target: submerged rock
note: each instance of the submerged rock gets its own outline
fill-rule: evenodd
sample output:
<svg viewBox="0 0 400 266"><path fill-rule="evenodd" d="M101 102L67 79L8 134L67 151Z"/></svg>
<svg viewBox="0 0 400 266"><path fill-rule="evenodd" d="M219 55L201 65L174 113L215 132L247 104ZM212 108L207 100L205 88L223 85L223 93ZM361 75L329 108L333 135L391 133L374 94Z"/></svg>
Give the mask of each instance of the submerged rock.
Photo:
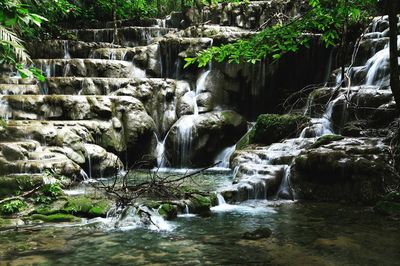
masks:
<svg viewBox="0 0 400 266"><path fill-rule="evenodd" d="M388 194L381 200L375 205L374 210L378 213L385 215L398 216L400 216L400 192L395 191Z"/></svg>
<svg viewBox="0 0 400 266"><path fill-rule="evenodd" d="M269 238L272 234L272 230L266 227L262 227L264 228L259 228L253 231L245 232L242 237L243 239L250 240L257 240L265 238Z"/></svg>

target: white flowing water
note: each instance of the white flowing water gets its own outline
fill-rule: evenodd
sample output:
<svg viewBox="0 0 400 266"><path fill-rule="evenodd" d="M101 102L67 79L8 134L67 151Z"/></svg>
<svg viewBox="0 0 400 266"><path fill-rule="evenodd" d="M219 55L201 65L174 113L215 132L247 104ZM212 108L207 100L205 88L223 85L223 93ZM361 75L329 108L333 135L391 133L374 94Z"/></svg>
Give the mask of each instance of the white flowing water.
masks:
<svg viewBox="0 0 400 266"><path fill-rule="evenodd" d="M216 157L214 161L215 163L219 163L217 166L221 168L225 169L229 168L230 162L230 158L236 148L236 145L233 145L222 150Z"/></svg>
<svg viewBox="0 0 400 266"><path fill-rule="evenodd" d="M88 221L88 223L101 224L105 230L111 230L126 231L134 229L143 227L155 231L171 231L176 228L175 223L164 220L157 210L150 209L144 206L139 206L135 207L127 207L121 210L121 209L114 208L109 211L106 218L96 218Z"/></svg>
<svg viewBox="0 0 400 266"><path fill-rule="evenodd" d="M71 57L69 51L69 47L68 42L69 41L65 40L63 42L64 53L64 57L62 58L66 59L70 59Z"/></svg>
<svg viewBox="0 0 400 266"><path fill-rule="evenodd" d="M387 43L384 48L376 53L368 60L365 67L368 69L366 76L366 79L365 84L368 85L374 85L381 86L384 80L382 78L389 74L390 47ZM397 43L398 46L400 46L400 38L398 38Z"/></svg>
<svg viewBox="0 0 400 266"><path fill-rule="evenodd" d="M9 106L8 101L7 101L3 99L3 95L0 95L0 118L1 118L6 121L9 119Z"/></svg>
<svg viewBox="0 0 400 266"><path fill-rule="evenodd" d="M203 73L202 73L196 82L196 95L200 94L202 92L206 89L205 87L206 83L206 79L208 76L211 70L208 70Z"/></svg>
<svg viewBox="0 0 400 266"><path fill-rule="evenodd" d="M178 133L177 135L179 147L179 164L181 167L190 165L190 155L192 140L192 134L193 128L195 125L194 120L197 115L185 115L179 119L176 125Z"/></svg>

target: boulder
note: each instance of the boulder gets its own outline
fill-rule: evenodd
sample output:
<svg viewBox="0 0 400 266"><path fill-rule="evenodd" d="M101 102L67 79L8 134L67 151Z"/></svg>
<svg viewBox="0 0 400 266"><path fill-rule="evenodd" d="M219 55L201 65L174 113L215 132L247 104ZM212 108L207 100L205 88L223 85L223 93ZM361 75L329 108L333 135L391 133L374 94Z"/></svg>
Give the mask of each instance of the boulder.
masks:
<svg viewBox="0 0 400 266"><path fill-rule="evenodd" d="M228 146L235 144L246 131L247 127L246 120L234 111L216 111L203 114L186 116L181 117L170 130L165 142L166 152L166 157L172 166L205 166L213 163L217 152Z"/></svg>
<svg viewBox="0 0 400 266"><path fill-rule="evenodd" d="M384 144L380 139L366 138L346 138L341 140L337 140L331 143L323 144L317 148L313 148L303 151L295 160L292 169L292 184L297 193L298 197L305 199L333 201L341 201L369 203L374 202L382 196L385 192L385 188L394 184L395 180L389 164L389 147Z"/></svg>
<svg viewBox="0 0 400 266"><path fill-rule="evenodd" d="M275 143L287 138L294 137L300 134L301 130L306 127L309 121L307 117L299 115L295 115L287 114L283 115L273 114L263 114L258 117L250 143L267 144Z"/></svg>

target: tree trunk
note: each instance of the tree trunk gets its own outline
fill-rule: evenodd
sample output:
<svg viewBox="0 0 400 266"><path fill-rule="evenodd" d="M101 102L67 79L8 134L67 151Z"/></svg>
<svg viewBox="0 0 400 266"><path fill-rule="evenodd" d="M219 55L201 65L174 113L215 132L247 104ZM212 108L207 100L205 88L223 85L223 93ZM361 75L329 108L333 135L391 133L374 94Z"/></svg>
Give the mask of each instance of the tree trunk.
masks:
<svg viewBox="0 0 400 266"><path fill-rule="evenodd" d="M119 44L118 37L117 19L117 5L116 0L113 0L113 43L114 45L118 45Z"/></svg>
<svg viewBox="0 0 400 266"><path fill-rule="evenodd" d="M397 24L398 20L397 16L398 4L398 0L392 0L388 2L387 11L389 16L390 36L390 84L391 88L396 104L397 110L400 111L400 85L399 77L398 54L397 37L398 33Z"/></svg>
<svg viewBox="0 0 400 266"><path fill-rule="evenodd" d="M158 14L157 14L160 19L162 15L161 12L162 14L161 7L161 0L157 0L157 10Z"/></svg>

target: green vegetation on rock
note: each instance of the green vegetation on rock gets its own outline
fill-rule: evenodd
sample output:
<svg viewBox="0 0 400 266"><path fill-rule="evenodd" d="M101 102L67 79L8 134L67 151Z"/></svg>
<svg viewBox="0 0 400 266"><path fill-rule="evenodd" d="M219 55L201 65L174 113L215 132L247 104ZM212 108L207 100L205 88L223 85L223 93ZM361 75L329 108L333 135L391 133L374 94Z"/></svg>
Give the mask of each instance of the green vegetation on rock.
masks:
<svg viewBox="0 0 400 266"><path fill-rule="evenodd" d="M19 195L21 192L30 190L42 184L43 183L43 179L41 176L37 175L11 175L7 176L0 176L0 198L2 198Z"/></svg>
<svg viewBox="0 0 400 266"><path fill-rule="evenodd" d="M26 208L27 206L27 204L23 201L20 199L14 199L7 201L0 205L0 213L4 215L11 215L20 212Z"/></svg>
<svg viewBox="0 0 400 266"><path fill-rule="evenodd" d="M258 117L256 124L254 128L254 134L250 136L250 143L264 144L268 145L273 143L278 142L284 139L294 137L306 126L310 119L301 115L295 115L287 114L283 115L273 114L263 114Z"/></svg>
<svg viewBox="0 0 400 266"><path fill-rule="evenodd" d="M158 211L160 215L166 218L167 219L171 219L176 218L177 214L177 206L169 203L165 203L161 205Z"/></svg>
<svg viewBox="0 0 400 266"><path fill-rule="evenodd" d="M343 140L344 138L344 137L340 135L336 135L332 134L333 135L326 135L319 137L315 143L313 144L312 148L317 148L321 146L329 144L335 141Z"/></svg>
<svg viewBox="0 0 400 266"><path fill-rule="evenodd" d="M211 206L211 202L210 198L203 196L199 195L196 195L192 196L190 200L191 200L190 208L193 213L204 214L205 214L209 213Z"/></svg>
<svg viewBox="0 0 400 266"><path fill-rule="evenodd" d="M84 196L77 197L73 197L69 198L63 210L63 212L75 215L86 217L105 217L110 206L107 200L94 200Z"/></svg>
<svg viewBox="0 0 400 266"><path fill-rule="evenodd" d="M77 217L69 214L60 213L56 213L56 214L45 215L41 214L35 214L31 215L28 219L33 221L38 220L45 222L55 223L62 222L79 222L80 220L81 219Z"/></svg>
<svg viewBox="0 0 400 266"><path fill-rule="evenodd" d="M400 214L400 203L387 201L379 201L374 208L375 211L381 214L386 215L390 215L399 216Z"/></svg>

